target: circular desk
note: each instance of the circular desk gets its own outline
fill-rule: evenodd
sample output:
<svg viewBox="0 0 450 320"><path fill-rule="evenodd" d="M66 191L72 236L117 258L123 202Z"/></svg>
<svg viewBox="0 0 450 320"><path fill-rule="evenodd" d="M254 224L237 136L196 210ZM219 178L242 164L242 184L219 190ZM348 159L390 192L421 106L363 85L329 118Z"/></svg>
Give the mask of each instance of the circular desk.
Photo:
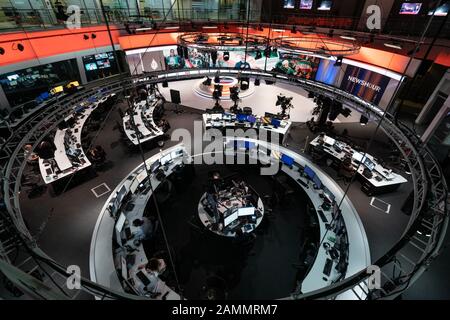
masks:
<svg viewBox="0 0 450 320"><path fill-rule="evenodd" d="M248 212L249 215L239 215L239 209L248 208L243 206L238 200L232 201L228 204L233 208L226 208L223 206L218 206L217 211L221 217L220 221L224 219L224 222L215 221L215 217L210 215L205 208L204 203L207 197L206 192L201 198L198 205L198 210L199 218L205 228L217 235L227 237L236 237L240 234L248 234L254 231L259 226L263 219L264 215L264 205L259 195L256 203L252 203L254 211L254 213ZM231 221L229 227L225 229L225 214L227 214L239 216L232 222ZM238 231L240 228L241 232Z"/></svg>
<svg viewBox="0 0 450 320"><path fill-rule="evenodd" d="M230 76L220 76L219 82L216 82L214 78L211 80L211 84L209 85L204 84L205 80L203 79L197 83L195 87L194 86L194 91L199 95L206 98L213 98L213 93L215 89L215 85L222 85L222 93L221 100L231 100L230 93L230 89L233 87L239 86L239 81L237 78ZM244 98L249 96L253 94L255 90L254 85L249 82L248 89L244 90L240 90L239 95L240 98Z"/></svg>

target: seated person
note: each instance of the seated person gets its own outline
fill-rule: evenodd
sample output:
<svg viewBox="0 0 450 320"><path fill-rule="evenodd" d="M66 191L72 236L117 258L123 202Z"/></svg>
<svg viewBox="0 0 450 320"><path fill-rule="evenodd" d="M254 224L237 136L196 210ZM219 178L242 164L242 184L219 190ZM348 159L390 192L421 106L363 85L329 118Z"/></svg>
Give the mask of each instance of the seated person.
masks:
<svg viewBox="0 0 450 320"><path fill-rule="evenodd" d="M133 222L133 226L138 228L138 229L134 235L135 239L140 241L145 240L149 240L155 235L157 227L157 221L156 221L152 218L143 217L142 219L135 219Z"/></svg>
<svg viewBox="0 0 450 320"><path fill-rule="evenodd" d="M30 144L26 144L24 147L24 156L27 162L30 164L36 163L36 162L39 158L39 157L36 153L32 152L32 145Z"/></svg>
<svg viewBox="0 0 450 320"><path fill-rule="evenodd" d="M152 258L147 262L146 268L149 273L153 273L154 275L158 276L163 273L164 273L167 267L165 262L164 259Z"/></svg>
<svg viewBox="0 0 450 320"><path fill-rule="evenodd" d="M101 146L98 145L88 151L88 155L91 160L96 163L99 163L105 161L106 156L106 152L104 150Z"/></svg>

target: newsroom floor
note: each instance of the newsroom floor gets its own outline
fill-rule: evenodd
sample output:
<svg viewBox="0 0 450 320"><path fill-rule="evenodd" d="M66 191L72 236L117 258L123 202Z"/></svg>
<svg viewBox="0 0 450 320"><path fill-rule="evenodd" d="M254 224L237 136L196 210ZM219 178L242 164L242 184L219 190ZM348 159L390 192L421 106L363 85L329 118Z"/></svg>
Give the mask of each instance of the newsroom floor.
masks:
<svg viewBox="0 0 450 320"><path fill-rule="evenodd" d="M274 299L288 296L295 289L298 271L291 265L299 262L299 256L306 246L304 242L307 238L319 242L319 228L310 226L306 208L308 199L302 188L294 186L294 193L281 203L273 207L272 218L266 217L261 224L254 232L256 240L247 242L217 235L203 228L198 220L198 203L205 190L205 185L210 171L217 171L224 177L237 173L238 177L254 188L261 198L274 193L274 183L271 177L260 175L258 166L203 165L194 165L196 176L160 207L162 218L170 245L175 254L179 280L187 299L203 299L206 293L201 288L206 285L206 278L219 277L227 285L228 299ZM198 227L190 227L190 221Z"/></svg>
<svg viewBox="0 0 450 320"><path fill-rule="evenodd" d="M120 180L141 162L141 156L135 152L130 152L121 139L117 124L120 119L118 113L114 111L105 125L95 138L94 144L99 144L103 146L111 163L109 169L102 172L98 172L96 177L78 186L69 189L61 195L54 197L48 191L36 198L28 199L26 192L21 192L21 203L22 213L31 231L36 237L41 248L50 256L64 265L80 265L83 276L89 277L89 253L92 234L99 213L108 195L96 198L91 189L105 182L112 190ZM348 188L348 195L359 213L368 237L372 261L382 256L398 239L409 218L400 209L411 189L411 184L404 184L397 192L377 197L392 205L390 213L387 214L369 205L370 198L361 192L360 183L356 182ZM173 129L183 127L193 132L193 120L201 120L201 111L183 106L184 113L178 114L174 113L169 107L165 114ZM303 123L295 123L287 140L288 147L299 152L303 149L306 141L310 141L314 136ZM367 142L375 127L370 124L364 127L356 123L335 124L336 132L341 132L344 128L348 129L349 135L362 145ZM375 142L369 152L382 158L387 152L384 135L380 133L376 137ZM429 294L423 290L419 280L416 291L412 288L409 295L416 298L426 298ZM445 298L450 296L442 282L435 281L436 290L443 294L437 297ZM158 152L159 148L145 149L145 158ZM333 177L337 176L334 171L327 167L323 169ZM430 274L430 278L434 279L443 273ZM444 265L449 266L449 258L446 254ZM166 141L165 148L177 142ZM281 261L277 263L291 263L291 261ZM436 266L436 269L442 271L442 267ZM347 187L340 182L343 189Z"/></svg>

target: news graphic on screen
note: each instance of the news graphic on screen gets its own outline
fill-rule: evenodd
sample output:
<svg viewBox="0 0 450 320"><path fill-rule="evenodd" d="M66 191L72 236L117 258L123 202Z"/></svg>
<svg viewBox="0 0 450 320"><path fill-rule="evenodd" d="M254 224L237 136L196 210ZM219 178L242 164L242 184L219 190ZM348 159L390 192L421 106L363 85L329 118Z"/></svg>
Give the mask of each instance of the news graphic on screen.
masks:
<svg viewBox="0 0 450 320"><path fill-rule="evenodd" d="M319 7L316 9L322 11L327 11L331 10L332 2L331 0L322 0L320 3Z"/></svg>
<svg viewBox="0 0 450 320"><path fill-rule="evenodd" d="M434 16L447 16L448 13L450 9L450 1L444 3L435 9L430 10L428 13L428 15L433 15L434 12Z"/></svg>
<svg viewBox="0 0 450 320"><path fill-rule="evenodd" d="M269 70L273 68L279 59L278 53L271 51L269 57L265 57L263 50L258 50L250 51L245 54L245 52L240 50L234 51L226 51L219 50L217 53L217 58L215 62L211 59L210 62L210 67L230 68L239 69L255 69L264 70L264 66Z"/></svg>
<svg viewBox="0 0 450 320"><path fill-rule="evenodd" d="M210 56L209 52L204 52L199 50L195 48L188 48L188 60L186 60L186 62L185 67L190 69L193 68L205 68L209 66Z"/></svg>
<svg viewBox="0 0 450 320"><path fill-rule="evenodd" d="M180 51L175 47L171 47L162 50L165 58L165 62L168 69L172 70L173 69L180 69L185 68L185 60L182 56L182 52L178 52ZM181 48L180 46L180 50L184 50Z"/></svg>
<svg viewBox="0 0 450 320"><path fill-rule="evenodd" d="M320 62L320 58L304 55L293 54L284 52L280 52L278 61L272 69L273 73L274 72L282 73L287 75L296 76L307 79L314 79L318 66Z"/></svg>
<svg viewBox="0 0 450 320"><path fill-rule="evenodd" d="M91 71L99 69L98 68L96 63L87 63L89 64L85 64L85 67L87 71Z"/></svg>
<svg viewBox="0 0 450 320"><path fill-rule="evenodd" d="M295 6L295 0L284 0L284 3L283 8L288 9L293 9Z"/></svg>
<svg viewBox="0 0 450 320"><path fill-rule="evenodd" d="M390 80L390 78L381 74L377 73L361 68L353 66L347 66L340 88L351 94L355 95L363 99L363 100L377 104L379 103Z"/></svg>
<svg viewBox="0 0 450 320"><path fill-rule="evenodd" d="M313 4L313 0L300 0L300 6L299 8L303 10L308 10L312 9Z"/></svg>
<svg viewBox="0 0 450 320"><path fill-rule="evenodd" d="M423 3L415 3L406 2L402 3L399 13L399 14L406 15L417 15L420 11L422 4Z"/></svg>
<svg viewBox="0 0 450 320"><path fill-rule="evenodd" d="M339 82L340 78L339 76L342 71L346 69L346 65L335 66L335 61L333 60L321 59L316 74L315 80L320 82L334 86L339 87L340 83Z"/></svg>

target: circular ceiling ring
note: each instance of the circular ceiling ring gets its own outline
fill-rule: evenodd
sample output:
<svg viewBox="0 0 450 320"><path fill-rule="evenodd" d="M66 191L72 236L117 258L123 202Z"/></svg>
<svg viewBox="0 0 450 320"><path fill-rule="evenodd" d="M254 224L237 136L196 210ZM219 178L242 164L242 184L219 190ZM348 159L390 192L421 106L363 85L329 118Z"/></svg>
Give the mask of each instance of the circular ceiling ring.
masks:
<svg viewBox="0 0 450 320"><path fill-rule="evenodd" d="M359 53L361 46L357 42L341 41L333 39L325 38L297 37L280 37L272 40L273 45L278 48L287 51L294 53L306 53L311 54L311 53L324 56L345 56Z"/></svg>
<svg viewBox="0 0 450 320"><path fill-rule="evenodd" d="M216 50L239 51L252 48L263 49L268 46L269 42L268 38L264 36L254 35L248 35L241 33L207 33L198 32L194 33L188 33L178 36L178 43L187 47L191 47L203 50Z"/></svg>

